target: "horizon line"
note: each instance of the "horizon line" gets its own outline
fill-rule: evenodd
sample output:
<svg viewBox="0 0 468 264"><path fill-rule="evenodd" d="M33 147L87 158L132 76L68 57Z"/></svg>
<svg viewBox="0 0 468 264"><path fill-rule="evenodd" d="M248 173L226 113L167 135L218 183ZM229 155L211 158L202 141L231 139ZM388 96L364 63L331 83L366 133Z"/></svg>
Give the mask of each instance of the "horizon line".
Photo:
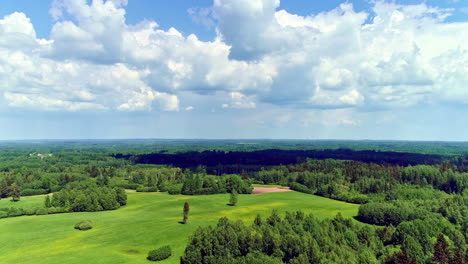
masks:
<svg viewBox="0 0 468 264"><path fill-rule="evenodd" d="M240 141L244 140L251 141L352 141L356 142L360 141L389 142L424 142L457 143L468 143L468 140L429 140L407 139L349 139L319 138L315 139L299 138L34 138L36 139L30 138L32 139L0 139L0 142L16 142L39 141L130 141L145 140L149 141L152 140L169 141L174 140L191 141L195 141L199 140L204 141Z"/></svg>

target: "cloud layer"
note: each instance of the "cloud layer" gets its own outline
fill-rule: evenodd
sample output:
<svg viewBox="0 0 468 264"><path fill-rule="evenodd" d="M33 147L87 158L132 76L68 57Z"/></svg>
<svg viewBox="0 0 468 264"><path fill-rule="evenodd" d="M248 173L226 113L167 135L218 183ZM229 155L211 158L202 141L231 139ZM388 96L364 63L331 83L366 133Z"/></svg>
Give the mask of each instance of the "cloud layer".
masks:
<svg viewBox="0 0 468 264"><path fill-rule="evenodd" d="M55 19L49 39L37 39L33 25L25 13L13 13L0 19L0 110L27 109L38 111L188 111L201 108L193 98L209 97L214 109L254 109L260 104L293 109L354 109L358 111L371 111L402 108L419 105L468 104L468 22L449 23L445 21L451 11L425 5L401 5L377 1L370 12L356 12L351 4L345 3L333 10L307 16L295 15L279 9L280 0L215 0L212 7L201 12L211 18L198 17L199 21L215 21L217 37L209 42L199 40L195 34L185 36L176 29L160 30L157 21L146 20L134 25L127 24L125 17L127 1L81 0L54 0L49 14ZM344 123L354 125L355 121L344 119Z"/></svg>

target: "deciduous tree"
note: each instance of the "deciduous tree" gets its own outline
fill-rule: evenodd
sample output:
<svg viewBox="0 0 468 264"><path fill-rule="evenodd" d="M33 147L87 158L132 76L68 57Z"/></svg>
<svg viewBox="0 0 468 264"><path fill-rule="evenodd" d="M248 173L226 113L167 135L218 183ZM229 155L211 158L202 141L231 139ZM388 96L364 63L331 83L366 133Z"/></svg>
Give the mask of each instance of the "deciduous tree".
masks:
<svg viewBox="0 0 468 264"><path fill-rule="evenodd" d="M184 203L183 212L183 224L186 224L188 220L189 215L190 207L188 202L186 202Z"/></svg>
<svg viewBox="0 0 468 264"><path fill-rule="evenodd" d="M234 190L233 190L230 195L230 199L229 201L230 205L235 206L237 204L238 200L238 193Z"/></svg>
<svg viewBox="0 0 468 264"><path fill-rule="evenodd" d="M20 199L20 190L18 185L17 184L13 184L11 187L10 195L11 195L13 201L19 201Z"/></svg>

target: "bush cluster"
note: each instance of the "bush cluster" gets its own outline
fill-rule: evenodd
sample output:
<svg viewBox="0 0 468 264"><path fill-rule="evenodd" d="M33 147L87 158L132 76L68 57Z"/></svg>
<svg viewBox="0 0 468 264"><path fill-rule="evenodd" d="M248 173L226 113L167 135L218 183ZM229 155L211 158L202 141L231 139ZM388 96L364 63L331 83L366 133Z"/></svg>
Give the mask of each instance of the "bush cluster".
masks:
<svg viewBox="0 0 468 264"><path fill-rule="evenodd" d="M44 215L48 214L65 213L70 211L66 208L60 207L40 208L42 207L24 208L20 208L13 207L9 208L0 208L0 218L14 217L18 216L29 215Z"/></svg>
<svg viewBox="0 0 468 264"><path fill-rule="evenodd" d="M48 214L48 209L46 208L40 208L36 210L36 215L44 215Z"/></svg>
<svg viewBox="0 0 468 264"><path fill-rule="evenodd" d="M67 208L70 212L76 212L112 210L119 208L121 206L126 204L127 196L124 189L120 188L100 187L94 184L84 183L76 184L53 194L50 202L50 206Z"/></svg>
<svg viewBox="0 0 468 264"><path fill-rule="evenodd" d="M161 191L167 191L169 194L174 195L181 194L182 188L182 184L167 184L161 188Z"/></svg>
<svg viewBox="0 0 468 264"><path fill-rule="evenodd" d="M147 259L151 261L158 261L163 260L169 258L172 254L171 246L167 245L151 251L149 251Z"/></svg>
<svg viewBox="0 0 468 264"><path fill-rule="evenodd" d="M126 189L130 189L134 190L138 189L141 185L140 184L130 183L127 183L123 184L118 184L114 186Z"/></svg>
<svg viewBox="0 0 468 264"><path fill-rule="evenodd" d="M135 190L138 192L158 192L158 188L156 187L139 187Z"/></svg>
<svg viewBox="0 0 468 264"><path fill-rule="evenodd" d="M49 193L49 190L43 189L25 189L21 190L21 196L26 196L41 195Z"/></svg>
<svg viewBox="0 0 468 264"><path fill-rule="evenodd" d="M78 230L82 230L83 231L87 230L92 229L92 225L91 221L87 220L83 220L85 221L80 221L79 223L75 224L74 228Z"/></svg>

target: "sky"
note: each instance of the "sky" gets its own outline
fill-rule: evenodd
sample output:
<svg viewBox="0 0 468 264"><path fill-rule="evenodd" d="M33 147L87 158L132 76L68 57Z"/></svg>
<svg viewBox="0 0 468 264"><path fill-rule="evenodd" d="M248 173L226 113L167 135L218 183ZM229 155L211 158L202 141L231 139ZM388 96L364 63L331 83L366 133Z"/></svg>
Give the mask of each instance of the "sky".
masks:
<svg viewBox="0 0 468 264"><path fill-rule="evenodd" d="M172 138L254 139L366 139L468 141L468 0L343 1L255 0L180 0L164 1L142 0L2 0L0 6L0 140L37 139Z"/></svg>

